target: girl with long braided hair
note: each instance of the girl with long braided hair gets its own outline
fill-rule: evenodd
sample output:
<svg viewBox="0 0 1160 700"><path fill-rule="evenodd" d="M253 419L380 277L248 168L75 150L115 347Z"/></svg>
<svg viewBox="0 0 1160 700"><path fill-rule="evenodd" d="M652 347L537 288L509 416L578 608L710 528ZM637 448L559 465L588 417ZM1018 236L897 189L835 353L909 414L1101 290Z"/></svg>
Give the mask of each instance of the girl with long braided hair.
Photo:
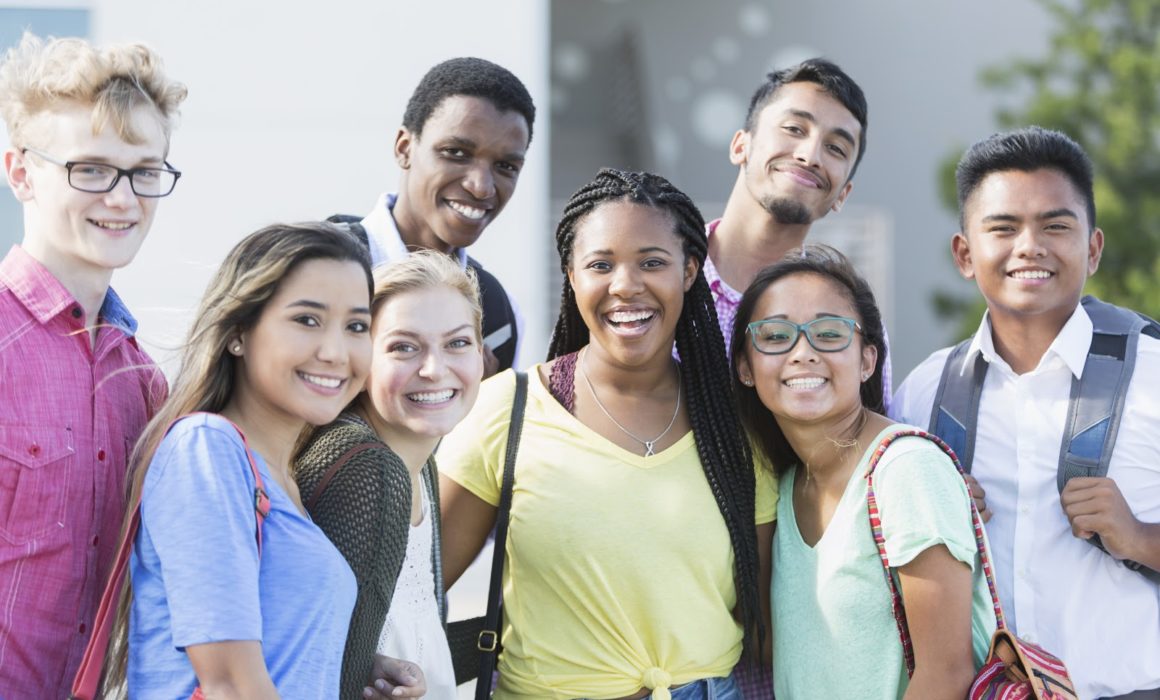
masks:
<svg viewBox="0 0 1160 700"><path fill-rule="evenodd" d="M560 312L547 361L530 371L528 402L515 473L503 591L505 603L497 698L739 698L731 672L746 647L756 654L762 646L769 575L768 560L776 499L771 472L756 471L730 395L728 365L710 291L701 270L707 247L703 218L688 197L659 175L605 169L570 199L555 235L565 278ZM485 382L475 409L441 446L445 579L449 587L478 553L495 521L515 379L510 371Z"/></svg>

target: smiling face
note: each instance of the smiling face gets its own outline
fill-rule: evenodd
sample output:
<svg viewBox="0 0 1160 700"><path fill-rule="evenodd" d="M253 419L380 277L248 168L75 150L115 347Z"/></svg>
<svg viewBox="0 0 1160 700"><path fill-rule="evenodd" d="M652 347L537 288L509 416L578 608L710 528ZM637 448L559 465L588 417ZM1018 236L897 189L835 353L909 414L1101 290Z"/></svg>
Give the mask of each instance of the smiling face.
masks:
<svg viewBox="0 0 1160 700"><path fill-rule="evenodd" d="M1030 171L998 171L985 177L965 202L963 216L965 231L955 235L952 244L956 264L963 276L976 281L995 320L1041 319L1059 331L1074 311L1080 299L1085 281L1097 269L1103 245L1103 234L1088 223L1084 198L1066 176L1053 168Z"/></svg>
<svg viewBox="0 0 1160 700"><path fill-rule="evenodd" d="M753 385L761 402L784 427L786 421L805 424L833 422L837 424L862 408L861 383L875 371L877 348L866 342L860 333L855 333L853 340L845 349L834 352L821 352L812 347L806 338L799 336L790 350L782 354L768 355L758 352L750 341L746 343L744 356L737 359L738 373L742 381ZM770 284L759 298L749 322L767 319L782 319L801 324L820 318L837 317L849 318L861 324L862 320L850 300L849 293L835 281L821 275L807 272L787 275Z"/></svg>
<svg viewBox="0 0 1160 700"><path fill-rule="evenodd" d="M568 276L580 314L589 330L593 352L625 367L638 366L659 356L667 358L672 352L676 326L683 308L685 292L692 286L698 269L695 259L686 258L672 218L666 211L622 200L600 204L583 218L576 227Z"/></svg>
<svg viewBox="0 0 1160 700"><path fill-rule="evenodd" d="M82 192L69 186L67 169L33 154L10 150L5 156L6 170L15 195L24 203L25 229L22 247L60 279L67 281L96 274L106 277L133 260L151 226L159 199L136 196L124 176L111 191L103 194ZM92 130L92 106L64 102L60 107L36 118L43 121L29 129L37 142L20 145L39 150L61 160L106 163L124 169L139 167L163 167L168 144L163 125L152 107L138 107L132 114L134 126L144 138L140 145L125 142L108 123L95 135Z"/></svg>
<svg viewBox="0 0 1160 700"><path fill-rule="evenodd" d="M472 245L499 214L513 194L524 161L529 139L528 125L524 117L516 111L500 111L487 99L452 95L439 104L423 126L421 134L414 134L405 127L400 129L395 144L396 160L404 171L400 183L400 196L393 213L405 243L446 252Z"/></svg>
<svg viewBox="0 0 1160 700"><path fill-rule="evenodd" d="M373 320L373 358L364 406L377 433L396 451L420 442L428 453L436 441L457 425L473 406L483 374L482 346L476 330L474 311L461 292L446 286L437 286L403 292L384 301Z"/></svg>
<svg viewBox="0 0 1160 700"><path fill-rule="evenodd" d="M855 116L819 85L811 82L793 82L780 87L773 98L761 111L753 129L737 131L733 139L730 152L731 162L742 167L738 178L753 199L779 223L798 225L808 224L841 207L853 186L849 181L857 157L861 128Z"/></svg>
<svg viewBox="0 0 1160 700"><path fill-rule="evenodd" d="M369 297L364 268L352 261L317 259L301 262L284 280L264 308L255 326L240 335L240 351L234 352L234 341L230 342L231 351L239 357L233 403L255 415L253 419L293 426L299 424L321 425L331 422L362 388L368 372L371 351Z"/></svg>

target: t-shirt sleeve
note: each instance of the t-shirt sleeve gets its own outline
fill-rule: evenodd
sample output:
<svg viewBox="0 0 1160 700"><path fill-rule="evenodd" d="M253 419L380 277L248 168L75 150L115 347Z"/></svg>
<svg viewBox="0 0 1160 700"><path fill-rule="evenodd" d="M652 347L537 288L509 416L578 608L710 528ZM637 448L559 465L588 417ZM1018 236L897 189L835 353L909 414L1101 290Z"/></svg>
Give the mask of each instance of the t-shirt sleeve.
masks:
<svg viewBox="0 0 1160 700"><path fill-rule="evenodd" d="M458 426L440 442L437 454L439 472L491 505L498 506L500 498L505 454L512 403L515 391L515 373L509 369L485 381L482 385L475 406ZM529 405L534 400L529 389ZM536 380L529 377L529 383Z"/></svg>
<svg viewBox="0 0 1160 700"><path fill-rule="evenodd" d="M259 598L259 557L256 538L255 485L244 446L237 431L223 418L196 416L178 422L160 444L147 472L142 499L142 536L149 537L158 557L170 616L173 644L179 649L196 644L222 641L261 640L262 622Z"/></svg>
<svg viewBox="0 0 1160 700"><path fill-rule="evenodd" d="M966 485L951 461L936 445L922 437L905 437L899 439L888 448L875 471L874 484L880 511L887 555L893 567L901 567L911 562L926 549L941 544L946 546L953 557L973 568L977 551Z"/></svg>
<svg viewBox="0 0 1160 700"><path fill-rule="evenodd" d="M755 502L755 523L760 525L776 521L779 494L778 489L778 478L775 473L772 465L762 451L756 445L752 445L756 487Z"/></svg>

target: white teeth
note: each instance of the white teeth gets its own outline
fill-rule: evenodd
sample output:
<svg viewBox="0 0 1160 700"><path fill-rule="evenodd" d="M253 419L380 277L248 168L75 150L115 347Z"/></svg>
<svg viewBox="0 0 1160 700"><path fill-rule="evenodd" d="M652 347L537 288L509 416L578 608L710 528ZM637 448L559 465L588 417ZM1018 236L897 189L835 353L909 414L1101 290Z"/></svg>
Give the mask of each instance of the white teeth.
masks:
<svg viewBox="0 0 1160 700"><path fill-rule="evenodd" d="M478 220L482 219L486 215L486 210L469 206L453 201L448 201L448 204L451 208L469 219Z"/></svg>
<svg viewBox="0 0 1160 700"><path fill-rule="evenodd" d="M1020 279L1045 279L1051 277L1053 273L1041 270L1021 270L1010 273L1013 278Z"/></svg>
<svg viewBox="0 0 1160 700"><path fill-rule="evenodd" d="M448 389L447 390L428 392L415 393L406 395L410 400L421 403L437 403L444 402L451 399L454 394L454 390Z"/></svg>
<svg viewBox="0 0 1160 700"><path fill-rule="evenodd" d="M614 323L626 323L645 320L651 318L655 313L651 311L620 311L613 312L608 315L609 320Z"/></svg>
<svg viewBox="0 0 1160 700"><path fill-rule="evenodd" d="M111 222L93 221L94 224L102 228L113 230L125 230L132 227L134 224L130 222Z"/></svg>
<svg viewBox="0 0 1160 700"><path fill-rule="evenodd" d="M806 378L796 378L787 380L783 383L790 388L798 388L809 389L816 388L825 383L825 379L817 377L808 377Z"/></svg>
<svg viewBox="0 0 1160 700"><path fill-rule="evenodd" d="M322 376L311 375L299 372L298 375L308 382L324 388L333 389L337 388L341 385L342 380L336 378L320 377Z"/></svg>

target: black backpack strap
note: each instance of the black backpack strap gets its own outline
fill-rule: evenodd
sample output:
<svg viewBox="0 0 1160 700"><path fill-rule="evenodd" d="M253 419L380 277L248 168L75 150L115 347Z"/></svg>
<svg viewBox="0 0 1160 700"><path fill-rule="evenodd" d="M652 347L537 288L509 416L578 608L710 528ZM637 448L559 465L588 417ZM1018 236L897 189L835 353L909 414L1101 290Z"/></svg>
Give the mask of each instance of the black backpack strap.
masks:
<svg viewBox="0 0 1160 700"><path fill-rule="evenodd" d="M966 371L963 367L972 339L967 339L955 346L946 360L935 397L929 422L929 431L946 442L958 457L965 471L969 473L971 469L976 433L979 402L988 364L981 352L977 353L973 365Z"/></svg>
<svg viewBox="0 0 1160 700"><path fill-rule="evenodd" d="M499 361L499 372L513 367L518 343L518 330L515 315L506 291L496 277L484 269L479 262L469 257L467 261L475 273L480 287L483 316L482 321L484 340L499 338L501 342L491 347L493 352Z"/></svg>
<svg viewBox="0 0 1160 700"><path fill-rule="evenodd" d="M350 215L336 214L328 217L325 221L335 224L356 236L369 251L370 246L368 233L362 223L362 217Z"/></svg>
<svg viewBox="0 0 1160 700"><path fill-rule="evenodd" d="M514 485L514 472L524 420L524 414L527 400L528 378L527 373L519 371L515 372L515 388L507 438L500 502L497 514L488 601L483 629L479 634L477 646L480 652L480 670L477 678L476 695L477 700L490 699L492 680L500 645L502 606L502 576L506 552L506 542Z"/></svg>

